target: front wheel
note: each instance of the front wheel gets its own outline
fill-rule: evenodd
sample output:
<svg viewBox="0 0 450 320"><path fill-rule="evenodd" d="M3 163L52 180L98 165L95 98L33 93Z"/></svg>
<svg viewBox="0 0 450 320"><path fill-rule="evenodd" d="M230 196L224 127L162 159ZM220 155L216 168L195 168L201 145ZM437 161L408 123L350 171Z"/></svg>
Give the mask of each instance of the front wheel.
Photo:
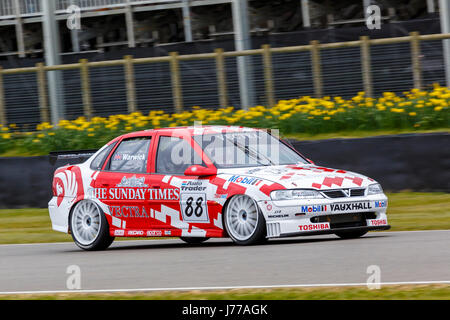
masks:
<svg viewBox="0 0 450 320"><path fill-rule="evenodd" d="M98 250L103 250L109 247L115 238L109 235L109 226L105 216L97 204L89 200L83 200L77 203L70 216L70 228L73 239L77 246L85 250L91 251Z"/></svg>
<svg viewBox="0 0 450 320"><path fill-rule="evenodd" d="M264 217L255 201L247 195L237 195L232 198L225 208L224 217L225 227L228 234L234 242L240 245L249 245L259 243L265 240L266 232L266 225Z"/></svg>
<svg viewBox="0 0 450 320"><path fill-rule="evenodd" d="M202 237L180 237L180 239L189 244L199 244L204 242L210 238Z"/></svg>
<svg viewBox="0 0 450 320"><path fill-rule="evenodd" d="M361 237L367 233L367 231L343 231L341 232L336 232L335 234L338 236L343 239L353 239Z"/></svg>

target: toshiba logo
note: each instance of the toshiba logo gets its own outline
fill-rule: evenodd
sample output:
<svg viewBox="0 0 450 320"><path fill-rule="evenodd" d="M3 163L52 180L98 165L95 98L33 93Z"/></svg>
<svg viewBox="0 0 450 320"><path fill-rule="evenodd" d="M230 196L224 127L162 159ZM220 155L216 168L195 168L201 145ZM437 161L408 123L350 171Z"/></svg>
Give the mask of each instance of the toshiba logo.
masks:
<svg viewBox="0 0 450 320"><path fill-rule="evenodd" d="M371 226L374 226L387 225L387 220L385 219L375 219L377 220L373 219L375 220L369 220Z"/></svg>
<svg viewBox="0 0 450 320"><path fill-rule="evenodd" d="M302 231L308 231L323 230L330 229L329 223L317 223L319 224L303 225L299 225L299 229Z"/></svg>

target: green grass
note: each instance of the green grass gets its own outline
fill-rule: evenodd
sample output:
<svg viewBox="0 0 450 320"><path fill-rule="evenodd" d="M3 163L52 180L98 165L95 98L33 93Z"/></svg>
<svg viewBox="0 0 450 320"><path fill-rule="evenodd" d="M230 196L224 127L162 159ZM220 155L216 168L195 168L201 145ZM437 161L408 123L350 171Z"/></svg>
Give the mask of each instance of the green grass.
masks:
<svg viewBox="0 0 450 320"><path fill-rule="evenodd" d="M402 192L400 193L392 193L388 194L389 203L388 208L388 219L389 223L392 227L392 231L427 230L450 229L450 193L422 193Z"/></svg>
<svg viewBox="0 0 450 320"><path fill-rule="evenodd" d="M57 242L71 241L72 239L70 235L58 232L52 230L49 214L47 209L5 209L0 211L0 244L23 243Z"/></svg>
<svg viewBox="0 0 450 320"><path fill-rule="evenodd" d="M450 193L424 193L402 192L400 193L389 193L388 219L393 231L418 230L450 229ZM0 244L23 243L60 242L72 241L72 236L58 232L52 230L50 220L47 209L5 209L0 211Z"/></svg>
<svg viewBox="0 0 450 320"><path fill-rule="evenodd" d="M371 290L366 287L333 287L311 288L290 288L268 289L237 289L214 291L153 292L145 293L101 293L97 294L81 293L41 294L12 295L0 296L1 299L66 300L176 300L395 300L450 300L450 285L443 285L405 285L383 286L379 289L375 289Z"/></svg>
<svg viewBox="0 0 450 320"><path fill-rule="evenodd" d="M284 138L300 140L317 140L345 138L347 139L354 138L364 138L376 136L393 135L404 134L439 133L450 133L450 130L447 128L441 128L443 129L423 130L397 129L395 130L388 130L366 131L368 130L360 131L356 130L348 131L343 131L332 133L321 133L313 134L299 133L285 134Z"/></svg>

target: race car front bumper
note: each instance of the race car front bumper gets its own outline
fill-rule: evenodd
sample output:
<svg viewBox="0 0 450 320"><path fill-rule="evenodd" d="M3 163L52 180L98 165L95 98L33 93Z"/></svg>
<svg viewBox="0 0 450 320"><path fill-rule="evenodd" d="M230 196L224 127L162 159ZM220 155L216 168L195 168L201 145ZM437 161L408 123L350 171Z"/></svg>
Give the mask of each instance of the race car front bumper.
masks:
<svg viewBox="0 0 450 320"><path fill-rule="evenodd" d="M385 230L390 228L388 222L386 213L387 205L387 197L383 194L378 195L339 199L328 199L296 201L262 201L258 203L266 219L267 233L267 238L297 236L331 234L339 232Z"/></svg>

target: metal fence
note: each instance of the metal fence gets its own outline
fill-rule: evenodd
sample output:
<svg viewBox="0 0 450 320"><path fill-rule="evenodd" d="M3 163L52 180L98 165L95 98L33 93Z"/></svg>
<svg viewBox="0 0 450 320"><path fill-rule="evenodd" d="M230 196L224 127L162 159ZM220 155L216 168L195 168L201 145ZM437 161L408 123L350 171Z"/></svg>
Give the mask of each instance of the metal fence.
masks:
<svg viewBox="0 0 450 320"><path fill-rule="evenodd" d="M174 52L168 56L133 59L130 55L118 60L90 62L81 59L79 63L54 66L38 64L34 67L0 70L0 124L13 124L28 125L31 130L38 122L51 122L51 109L46 75L50 72L60 71L61 86L57 94L64 108L63 119L73 119L80 116L91 117L138 111L145 113L157 109L169 112L178 112L196 105L208 108L227 106L241 107L236 57L249 56L249 61L252 65L255 100L257 104L271 106L279 100L306 96L335 96L350 97L363 90L369 96L376 96L385 91L401 92L413 88L423 88L435 82L445 86L445 71L443 58L442 39L450 39L450 34L421 35L412 32L410 36L384 39L371 39L364 37L357 41L321 44L313 40L309 45L275 48L265 45L260 49L223 52L220 48L211 53L180 55Z"/></svg>

